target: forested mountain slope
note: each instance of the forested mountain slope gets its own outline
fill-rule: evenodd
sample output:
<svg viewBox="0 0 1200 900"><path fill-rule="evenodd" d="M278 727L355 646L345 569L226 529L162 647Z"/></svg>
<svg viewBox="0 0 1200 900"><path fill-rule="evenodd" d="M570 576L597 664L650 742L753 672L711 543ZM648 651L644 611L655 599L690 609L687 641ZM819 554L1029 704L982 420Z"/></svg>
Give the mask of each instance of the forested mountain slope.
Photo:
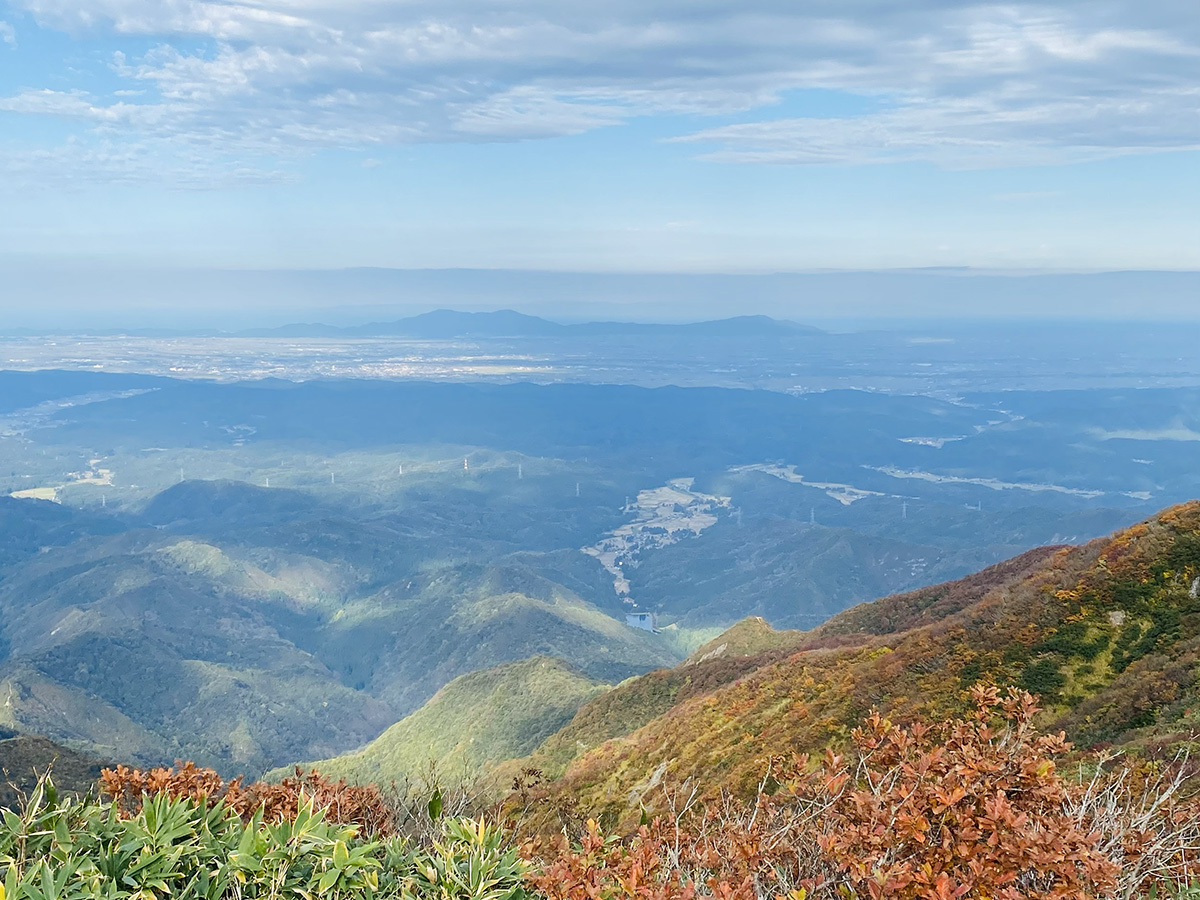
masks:
<svg viewBox="0 0 1200 900"><path fill-rule="evenodd" d="M402 519L348 515L303 493L227 482L186 482L159 496L134 523L95 519L43 501L0 500L0 513L13 519L12 562L0 575L0 724L22 733L44 735L103 757L155 764L185 757L230 774L259 774L267 768L347 752L372 740L458 675L540 654L569 659L590 678L613 682L677 661L679 657L655 636L629 628L523 562L500 560L491 565L439 540L434 528L414 537Z"/></svg>
<svg viewBox="0 0 1200 900"><path fill-rule="evenodd" d="M419 778L433 770L440 777L453 780L464 776L476 777L489 765L527 754L566 723L584 703L605 691L609 687L585 676L557 658L538 656L463 675L450 682L416 712L397 723L360 751L302 766L319 770L323 774L361 784L373 782L383 784L408 777Z"/></svg>
<svg viewBox="0 0 1200 900"><path fill-rule="evenodd" d="M702 775L705 789L749 789L762 775L767 755L815 751L844 743L852 727L874 706L892 717L936 720L965 709L969 687L978 681L1018 685L1043 696L1045 726L1064 729L1081 748L1109 743L1157 752L1184 739L1196 723L1196 671L1200 649L1200 501L1171 508L1141 524L1080 547L1037 550L963 580L862 605L795 639L792 649L770 649L760 656L716 657L644 676L587 704L560 733L548 739L528 760L561 775L553 790L592 808L607 808L618 814L638 806L658 784Z"/></svg>
<svg viewBox="0 0 1200 900"><path fill-rule="evenodd" d="M18 808L23 800L36 785L40 777L50 772L57 788L63 792L80 795L95 793L102 766L102 762L41 737L16 734L6 729L0 729L0 772L3 776L0 786L0 807Z"/></svg>

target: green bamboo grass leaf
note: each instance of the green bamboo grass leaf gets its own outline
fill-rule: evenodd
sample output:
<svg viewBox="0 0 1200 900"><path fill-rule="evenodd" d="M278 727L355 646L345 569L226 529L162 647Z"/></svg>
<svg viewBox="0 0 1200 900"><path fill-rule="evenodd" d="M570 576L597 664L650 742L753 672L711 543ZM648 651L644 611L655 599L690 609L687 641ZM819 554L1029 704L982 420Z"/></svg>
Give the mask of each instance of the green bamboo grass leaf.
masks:
<svg viewBox="0 0 1200 900"><path fill-rule="evenodd" d="M441 816L443 808L443 799L440 788L435 788L434 792L430 799L427 807L430 820L434 821L438 820Z"/></svg>

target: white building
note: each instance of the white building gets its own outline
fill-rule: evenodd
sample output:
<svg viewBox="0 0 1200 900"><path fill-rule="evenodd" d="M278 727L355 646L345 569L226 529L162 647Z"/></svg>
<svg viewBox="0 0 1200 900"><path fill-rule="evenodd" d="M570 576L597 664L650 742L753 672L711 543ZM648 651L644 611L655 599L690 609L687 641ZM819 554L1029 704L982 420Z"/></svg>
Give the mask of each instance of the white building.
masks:
<svg viewBox="0 0 1200 900"><path fill-rule="evenodd" d="M626 623L631 627L649 631L657 631L657 617L655 613L647 612L626 613Z"/></svg>

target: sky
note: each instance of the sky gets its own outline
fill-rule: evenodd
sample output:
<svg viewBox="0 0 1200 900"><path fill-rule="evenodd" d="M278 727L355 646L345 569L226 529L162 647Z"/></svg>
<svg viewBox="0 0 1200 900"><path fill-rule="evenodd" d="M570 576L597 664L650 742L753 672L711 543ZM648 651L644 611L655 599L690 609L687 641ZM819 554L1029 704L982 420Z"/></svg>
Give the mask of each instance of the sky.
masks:
<svg viewBox="0 0 1200 900"><path fill-rule="evenodd" d="M247 269L374 267L547 269L560 271L725 273L965 266L996 270L1200 269L1200 19L1193 0L1061 0L1053 3L847 0L0 0L0 266L90 265Z"/></svg>

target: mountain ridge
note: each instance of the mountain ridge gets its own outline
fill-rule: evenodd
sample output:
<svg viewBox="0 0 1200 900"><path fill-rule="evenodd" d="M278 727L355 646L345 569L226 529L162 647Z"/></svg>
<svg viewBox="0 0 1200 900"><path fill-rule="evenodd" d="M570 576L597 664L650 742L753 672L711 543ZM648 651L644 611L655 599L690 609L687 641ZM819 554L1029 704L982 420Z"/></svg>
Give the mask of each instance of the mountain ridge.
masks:
<svg viewBox="0 0 1200 900"><path fill-rule="evenodd" d="M1012 684L1043 696L1042 726L1064 731L1083 749L1113 745L1168 758L1200 724L1200 501L1190 501L1115 534L1071 548L1039 548L964 579L857 606L811 632L777 638L744 621L680 666L636 678L584 705L568 725L525 758L500 769L501 774L540 765L551 778L551 797L571 798L590 811L626 821L651 799L655 787L701 776L705 790L751 791L762 775L766 754L818 752L846 744L850 731L872 707L899 721L938 720L964 712L974 683ZM711 656L722 643L733 644L738 632L758 632L779 647L754 656ZM700 673L709 675L709 684L689 689ZM630 703L643 714L629 715Z"/></svg>
<svg viewBox="0 0 1200 900"><path fill-rule="evenodd" d="M820 328L762 315L745 315L686 323L649 323L618 321L597 321L582 323L560 323L508 309L489 311L463 311L444 308L391 321L372 322L356 326L333 326L317 323L295 323L272 328L250 329L234 333L237 337L371 337L398 336L427 339L440 339L470 337L581 337L650 335L657 336L771 337L825 334Z"/></svg>

